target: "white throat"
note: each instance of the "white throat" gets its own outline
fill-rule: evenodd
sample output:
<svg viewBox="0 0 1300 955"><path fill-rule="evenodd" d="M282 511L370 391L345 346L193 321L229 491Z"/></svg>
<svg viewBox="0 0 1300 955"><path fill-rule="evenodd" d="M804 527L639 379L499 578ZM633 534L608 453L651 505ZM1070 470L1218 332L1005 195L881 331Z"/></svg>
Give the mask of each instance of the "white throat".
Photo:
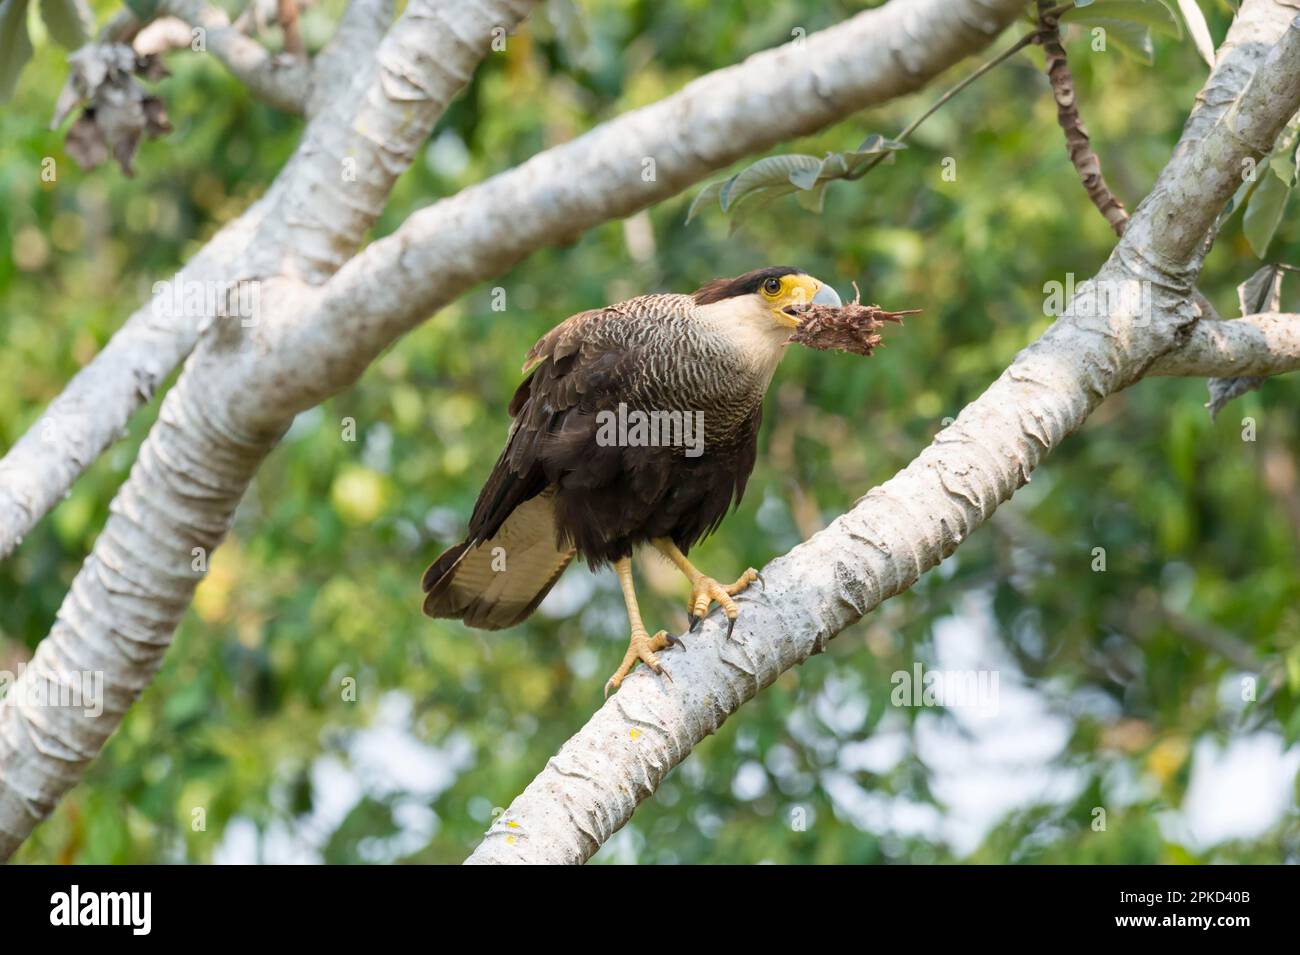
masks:
<svg viewBox="0 0 1300 955"><path fill-rule="evenodd" d="M762 377L769 380L783 357L793 329L783 324L773 315L769 306L755 295L747 295L695 307L695 313L698 320L708 325L713 333L728 340Z"/></svg>

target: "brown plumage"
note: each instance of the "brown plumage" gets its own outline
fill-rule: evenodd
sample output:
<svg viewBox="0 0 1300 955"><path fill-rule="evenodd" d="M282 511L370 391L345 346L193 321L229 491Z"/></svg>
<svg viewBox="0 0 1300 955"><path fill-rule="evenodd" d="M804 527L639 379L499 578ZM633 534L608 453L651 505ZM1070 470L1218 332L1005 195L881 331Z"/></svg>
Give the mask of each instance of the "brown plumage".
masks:
<svg viewBox="0 0 1300 955"><path fill-rule="evenodd" d="M536 608L576 554L595 567L627 558L638 545L664 538L683 552L717 527L733 502L739 502L755 463L763 397L796 322L793 309L781 310L790 294L805 303L822 284L792 268L773 268L707 284L693 295L653 294L572 316L545 335L527 354L524 378L508 407L513 420L507 442L474 507L466 539L441 555L424 574L424 611L434 617L457 617L472 626L493 630L517 624ZM682 416L667 446L653 446L620 433L609 441L610 420L635 413ZM703 436L687 434L687 422L702 424Z"/></svg>

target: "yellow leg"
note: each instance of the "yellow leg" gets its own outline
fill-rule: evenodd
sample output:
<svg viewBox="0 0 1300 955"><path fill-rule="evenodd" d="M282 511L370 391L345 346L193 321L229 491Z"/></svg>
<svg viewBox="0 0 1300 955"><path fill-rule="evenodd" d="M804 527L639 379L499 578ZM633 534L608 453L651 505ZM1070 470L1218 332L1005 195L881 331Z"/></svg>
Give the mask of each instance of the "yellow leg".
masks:
<svg viewBox="0 0 1300 955"><path fill-rule="evenodd" d="M690 631L695 631L715 600L722 608L729 621L728 636L732 633L739 610L732 597L743 591L756 580L762 580L755 568L748 568L733 584L725 586L700 572L670 539L656 539L652 543L661 553L674 563L690 582L692 590L687 609L691 620Z"/></svg>
<svg viewBox="0 0 1300 955"><path fill-rule="evenodd" d="M647 633L641 618L635 592L630 558L623 558L615 563L626 606L631 632L629 647L619 668L605 684L605 697L613 689L617 689L638 660L646 664L651 670L672 680L670 676L659 663L654 651L663 650L671 644L681 643L662 630L652 636Z"/></svg>

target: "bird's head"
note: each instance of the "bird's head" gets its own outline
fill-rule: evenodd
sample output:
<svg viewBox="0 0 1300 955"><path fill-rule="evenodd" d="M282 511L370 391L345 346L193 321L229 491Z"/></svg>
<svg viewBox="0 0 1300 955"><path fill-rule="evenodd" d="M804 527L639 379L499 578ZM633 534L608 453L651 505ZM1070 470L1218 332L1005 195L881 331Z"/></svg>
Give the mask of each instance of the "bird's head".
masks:
<svg viewBox="0 0 1300 955"><path fill-rule="evenodd" d="M799 324L796 306L814 303L837 307L842 304L838 295L831 286L797 269L790 267L770 267L752 271L738 277L717 279L706 284L693 294L695 304L713 313L752 325L786 334Z"/></svg>

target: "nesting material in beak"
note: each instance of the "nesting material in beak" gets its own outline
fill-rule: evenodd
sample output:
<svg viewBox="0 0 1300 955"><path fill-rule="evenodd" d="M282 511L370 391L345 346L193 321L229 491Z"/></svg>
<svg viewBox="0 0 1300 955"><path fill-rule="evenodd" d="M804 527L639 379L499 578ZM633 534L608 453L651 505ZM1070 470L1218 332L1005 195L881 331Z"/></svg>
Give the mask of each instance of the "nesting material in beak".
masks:
<svg viewBox="0 0 1300 955"><path fill-rule="evenodd" d="M877 331L887 322L902 324L902 316L917 313L919 309L891 312L874 305L862 305L855 301L846 305L842 304L837 294L828 286L824 286L809 304L796 306L796 316L800 322L792 334L791 341L818 350L837 350L868 356L883 342Z"/></svg>

